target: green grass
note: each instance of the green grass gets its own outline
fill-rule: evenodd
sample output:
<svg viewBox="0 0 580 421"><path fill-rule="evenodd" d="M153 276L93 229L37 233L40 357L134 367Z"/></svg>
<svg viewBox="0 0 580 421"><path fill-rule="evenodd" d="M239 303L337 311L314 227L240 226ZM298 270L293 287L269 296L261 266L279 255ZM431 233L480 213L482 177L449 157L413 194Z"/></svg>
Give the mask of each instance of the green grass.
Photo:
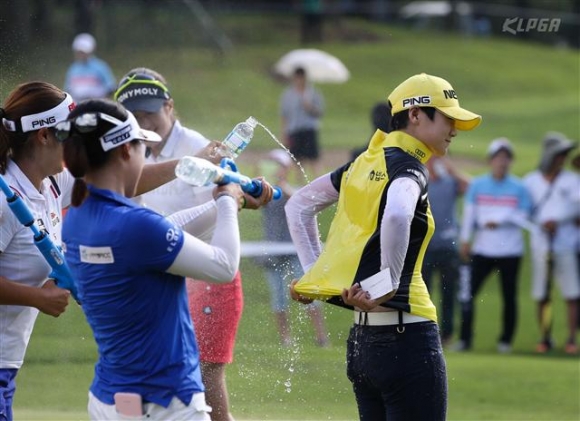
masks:
<svg viewBox="0 0 580 421"><path fill-rule="evenodd" d="M490 39L463 39L439 33L414 33L402 29L355 20L344 20L328 26L329 42L319 46L343 59L353 76L345 85L320 85L328 106L321 134L323 149L348 148L364 144L370 133L370 108L406 77L424 71L448 78L459 94L462 106L482 114L485 121L479 130L460 134L452 146L453 154L481 161L490 139L507 135L516 145L515 173L521 174L534 168L538 160L541 138L547 130L558 130L574 138L580 138L579 117L579 52L511 41ZM279 130L278 99L283 86L269 75L270 66L285 52L296 47L298 20L283 16L218 16L218 21L234 41L235 51L221 58L201 44L195 29L177 26L188 19L178 18L171 32L172 20L145 10L142 17L154 16L145 34L138 28L119 30L127 16L106 10L109 20L99 19L100 55L109 61L118 77L133 67L146 65L160 71L167 77L182 121L212 138L222 138L234 124L252 114L277 134ZM294 330L298 340L296 348L280 349L274 323L269 309L267 285L261 270L246 258L242 262L245 296L245 307L236 346L235 362L227 369L233 414L240 420L308 419L351 420L357 417L353 394L345 373L345 342L352 313L325 305L326 317L333 347L319 350L313 343L312 327L298 304L292 306ZM500 321L500 302L497 278L488 279L477 304L474 351L468 354L447 353L450 420L576 420L580 418L580 359L566 356L559 349L550 356L531 355L537 336L534 308L529 292L529 262L526 258L521 273L519 325L512 355L496 355L495 347ZM92 336L77 305L71 304L69 311L57 319L40 316L32 336L25 363L19 375L15 404L17 420L86 420L86 400L96 354ZM40 78L60 85L70 58L69 42L58 32L52 42L38 46L0 70L0 95L4 98L15 82ZM242 239L255 240L261 237L260 214L242 213ZM556 336L560 348L565 338L563 303L556 295ZM272 141L259 130L250 148L265 149L273 147ZM327 212L321 219L322 232L326 231L332 212ZM172 41L164 43L159 34L166 34Z"/></svg>
<svg viewBox="0 0 580 421"><path fill-rule="evenodd" d="M235 361L228 369L228 385L230 390L232 410L238 420L272 420L276 419L297 420L314 419L349 420L356 419L356 408L350 386L345 374L345 340L352 317L350 312L325 305L326 318L333 346L329 349L320 349L314 345L313 334L308 318L298 304L292 305L293 327L298 344L291 348L279 348L274 323L269 311L267 284L260 269L249 259L243 259L242 266L244 284L245 306L236 346ZM497 279L490 278L479 296L475 329L475 350L468 354L447 353L449 389L449 420L575 420L580 413L579 393L580 371L578 358L568 357L558 350L552 356L536 356L531 353L536 339L536 329L532 306L528 296L529 271L526 266L522 276L520 321L512 355L497 355L495 351L496 337L499 331L500 315ZM59 320L40 315L29 347L27 360L18 377L19 386L15 402L17 419L59 420L63 419L86 419L86 395L91 380L95 353L92 337L77 306L73 305ZM556 307L556 335L560 345L564 339L562 303L558 297Z"/></svg>

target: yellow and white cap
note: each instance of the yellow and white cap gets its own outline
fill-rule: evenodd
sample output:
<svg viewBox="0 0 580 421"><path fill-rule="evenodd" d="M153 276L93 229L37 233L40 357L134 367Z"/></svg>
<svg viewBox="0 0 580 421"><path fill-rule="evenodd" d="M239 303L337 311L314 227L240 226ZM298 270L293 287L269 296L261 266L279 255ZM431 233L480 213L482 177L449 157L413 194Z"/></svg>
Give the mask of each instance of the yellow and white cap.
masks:
<svg viewBox="0 0 580 421"><path fill-rule="evenodd" d="M481 123L482 117L479 115L460 107L457 94L452 86L445 80L441 78L423 73L413 76L404 81L392 91L388 98L392 106L392 115L415 106L422 107L433 107L446 116L454 120L456 129L465 131L474 129Z"/></svg>

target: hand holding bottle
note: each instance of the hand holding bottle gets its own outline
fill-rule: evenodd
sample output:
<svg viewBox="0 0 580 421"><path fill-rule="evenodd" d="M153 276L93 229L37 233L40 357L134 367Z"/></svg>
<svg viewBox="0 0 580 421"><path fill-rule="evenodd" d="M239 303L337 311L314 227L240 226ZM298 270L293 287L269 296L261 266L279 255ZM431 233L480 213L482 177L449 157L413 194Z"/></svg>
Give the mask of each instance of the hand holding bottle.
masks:
<svg viewBox="0 0 580 421"><path fill-rule="evenodd" d="M261 179L251 179L237 172L237 167L233 161L226 159L222 160L221 167L217 166L206 160L197 157L183 156L180 160L175 169L176 176L180 179L194 186L205 186L213 184L211 183L220 184L235 183L240 185L243 191L256 198L262 200L268 196L269 192L263 193L264 187ZM272 195L275 200L281 198L281 190L275 187ZM272 188L269 184L265 183L267 188ZM226 169L226 166L232 168L233 171Z"/></svg>
<svg viewBox="0 0 580 421"><path fill-rule="evenodd" d="M195 154L196 157L208 160L214 164L219 165L220 161L224 158L229 157L229 153L226 147L219 141L214 140L209 143Z"/></svg>
<svg viewBox="0 0 580 421"><path fill-rule="evenodd" d="M246 194L245 197L244 208L253 210L258 209L263 206L270 202L273 198L276 190L262 177L258 177L257 179L260 183L262 189L261 194L257 197L250 194Z"/></svg>

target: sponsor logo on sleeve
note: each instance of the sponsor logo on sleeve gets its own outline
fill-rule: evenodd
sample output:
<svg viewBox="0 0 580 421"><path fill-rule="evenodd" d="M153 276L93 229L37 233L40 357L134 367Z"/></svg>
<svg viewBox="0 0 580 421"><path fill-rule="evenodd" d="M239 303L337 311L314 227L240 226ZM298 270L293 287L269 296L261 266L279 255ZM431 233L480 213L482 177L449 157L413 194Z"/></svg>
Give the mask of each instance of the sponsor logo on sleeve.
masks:
<svg viewBox="0 0 580 421"><path fill-rule="evenodd" d="M172 252L177 244L178 241L180 237L180 235L179 231L175 228L169 228L166 234L166 239L168 243L167 252Z"/></svg>

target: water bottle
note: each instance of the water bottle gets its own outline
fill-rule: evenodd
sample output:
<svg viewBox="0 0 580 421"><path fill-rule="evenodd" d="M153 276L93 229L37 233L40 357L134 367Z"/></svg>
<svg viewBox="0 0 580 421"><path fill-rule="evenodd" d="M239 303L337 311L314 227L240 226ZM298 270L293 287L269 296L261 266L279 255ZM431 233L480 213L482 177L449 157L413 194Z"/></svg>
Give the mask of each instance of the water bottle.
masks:
<svg viewBox="0 0 580 421"><path fill-rule="evenodd" d="M189 156L184 156L179 161L176 167L175 172L176 176L183 181L189 184L197 187L206 186L213 184L219 184L236 183L240 185L243 191L255 197L259 197L262 193L262 184L260 180L250 178L237 172L237 167L232 159L224 158L220 166L216 166L211 162L201 158ZM278 200L282 195L282 190L278 187L274 185L273 199ZM227 167L233 168L231 171Z"/></svg>
<svg viewBox="0 0 580 421"><path fill-rule="evenodd" d="M208 161L199 158L188 156L184 156L179 161L176 167L175 172L176 176L180 179L191 185L200 187L210 185L214 183L214 181L220 178L220 168Z"/></svg>
<svg viewBox="0 0 580 421"><path fill-rule="evenodd" d="M254 133L254 129L258 123L256 119L250 116L246 121L238 123L226 138L222 141L222 145L226 148L228 156L233 159L237 158L242 151L249 145Z"/></svg>

